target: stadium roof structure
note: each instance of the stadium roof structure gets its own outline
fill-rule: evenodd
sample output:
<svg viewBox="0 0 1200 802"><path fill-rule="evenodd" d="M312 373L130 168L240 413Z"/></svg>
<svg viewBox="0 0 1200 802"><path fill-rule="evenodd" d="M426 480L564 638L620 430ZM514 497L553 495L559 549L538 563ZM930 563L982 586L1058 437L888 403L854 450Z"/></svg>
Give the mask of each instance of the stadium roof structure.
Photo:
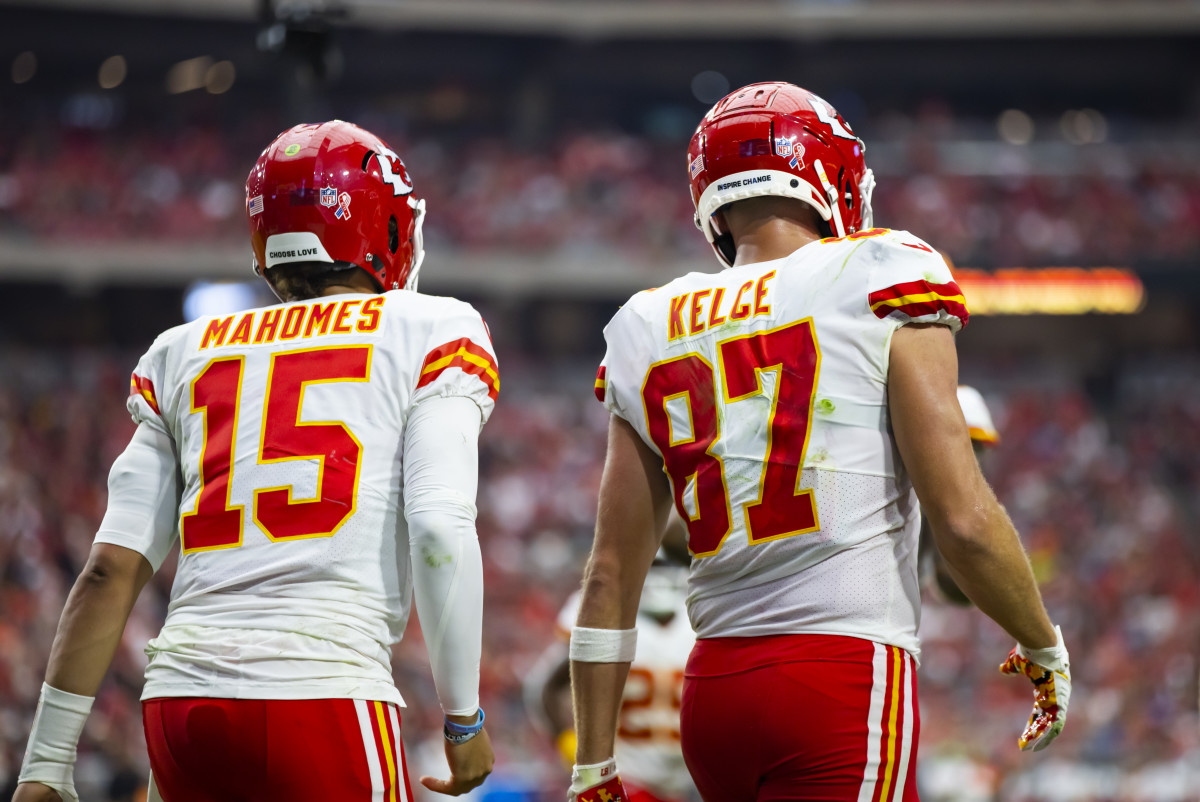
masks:
<svg viewBox="0 0 1200 802"><path fill-rule="evenodd" d="M251 21L271 16L315 16L342 23L396 29L551 35L588 38L834 38L963 37L980 36L1061 37L1107 35L1136 36L1200 32L1200 4L1178 0L1130 0L1126 2L1103 2L1099 0L1012 0L1008 2L952 2L948 0L745 0L735 3L700 0L688 2L625 0L274 0L113 0L0 0L0 5Z"/></svg>

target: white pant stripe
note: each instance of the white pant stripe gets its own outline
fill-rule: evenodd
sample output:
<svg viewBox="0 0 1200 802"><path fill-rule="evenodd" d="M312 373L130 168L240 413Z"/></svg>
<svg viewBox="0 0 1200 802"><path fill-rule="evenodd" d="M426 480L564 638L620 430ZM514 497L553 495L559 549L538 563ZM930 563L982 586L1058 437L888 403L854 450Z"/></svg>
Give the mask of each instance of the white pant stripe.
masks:
<svg viewBox="0 0 1200 802"><path fill-rule="evenodd" d="M372 790L372 802L383 802L385 785L379 757L377 741L371 725L369 702L358 699L353 700L360 728L363 738Z"/></svg>
<svg viewBox="0 0 1200 802"><path fill-rule="evenodd" d="M887 685L887 647L873 642L874 651L873 660L873 674L868 721L867 753L863 779L858 796L858 802L871 802L875 789L880 766L880 752L882 744L883 726L882 718L884 709Z"/></svg>
<svg viewBox="0 0 1200 802"><path fill-rule="evenodd" d="M903 674L900 692L902 701L903 728L900 734L901 741L896 771L896 778L892 796L893 800L903 800L909 762L913 743L913 710L914 686L916 681L914 664L911 655L902 651L903 659Z"/></svg>
<svg viewBox="0 0 1200 802"><path fill-rule="evenodd" d="M386 705L389 714L390 724L395 754L397 773L396 784L398 802L411 802L407 796L406 781L406 768L400 736L400 727L396 707L390 703Z"/></svg>

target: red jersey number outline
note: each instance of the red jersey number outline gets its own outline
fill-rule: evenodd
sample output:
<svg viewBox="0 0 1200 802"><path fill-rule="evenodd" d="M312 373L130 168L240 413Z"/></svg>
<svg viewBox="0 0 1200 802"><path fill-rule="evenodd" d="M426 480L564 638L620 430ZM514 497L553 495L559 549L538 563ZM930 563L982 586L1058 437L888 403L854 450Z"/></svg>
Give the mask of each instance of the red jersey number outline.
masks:
<svg viewBox="0 0 1200 802"><path fill-rule="evenodd" d="M717 343L723 399L728 404L763 393L762 373L774 372L775 379L768 422L768 442L756 500L742 505L746 531L750 545L820 530L814 491L798 487L809 437L821 357L812 317L769 330L731 337ZM716 389L716 370L697 352L651 364L643 384L642 395L649 436L662 454L665 471L670 478L675 505L688 530L689 549L697 559L717 554L732 530L731 504L723 460L713 451L721 436ZM667 402L680 397L687 403L692 430L689 438L674 439ZM688 513L683 497L691 483L697 514Z"/></svg>

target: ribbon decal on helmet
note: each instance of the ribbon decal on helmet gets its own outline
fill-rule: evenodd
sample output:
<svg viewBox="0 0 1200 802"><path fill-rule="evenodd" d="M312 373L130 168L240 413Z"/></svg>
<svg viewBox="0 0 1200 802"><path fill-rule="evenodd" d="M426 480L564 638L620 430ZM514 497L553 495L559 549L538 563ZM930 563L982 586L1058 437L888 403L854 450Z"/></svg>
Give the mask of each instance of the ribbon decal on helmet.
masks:
<svg viewBox="0 0 1200 802"><path fill-rule="evenodd" d="M333 214L340 220L349 220L351 216L350 207L351 196L347 192L342 192L338 199L338 207Z"/></svg>

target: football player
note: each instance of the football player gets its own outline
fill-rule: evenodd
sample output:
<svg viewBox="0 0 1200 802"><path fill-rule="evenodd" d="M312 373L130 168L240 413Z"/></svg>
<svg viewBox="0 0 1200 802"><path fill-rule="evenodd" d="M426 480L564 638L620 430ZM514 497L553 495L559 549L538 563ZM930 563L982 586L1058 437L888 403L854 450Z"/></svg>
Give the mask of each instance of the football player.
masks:
<svg viewBox="0 0 1200 802"><path fill-rule="evenodd" d="M494 759L478 700L482 615L482 565L475 529L478 433L492 410L499 385L495 356L483 321L469 304L416 293L424 210L402 161L381 139L351 124L337 121L288 129L264 150L246 180L246 205L255 268L284 303L228 316L203 318L162 333L135 367L128 407L138 429L110 472L108 506L86 566L70 593L55 639L14 800L76 800L72 772L79 735L139 591L179 539L180 555L166 622L149 646L142 714L152 772L150 794L172 802L226 802L230 800L411 800L398 714L403 701L391 678L390 647L402 637L414 595L445 720L449 779L421 778L431 790L457 795L482 783Z"/></svg>
<svg viewBox="0 0 1200 802"><path fill-rule="evenodd" d="M687 567L671 560L662 549L648 572L638 608L637 621L640 636L622 697L615 743L615 756L620 762L629 802L682 802L696 798L696 791L687 770L680 746L679 715L685 660L696 640L685 611ZM568 765L573 763L576 739L570 715L568 641L578 613L579 593L570 596L559 615L557 631L560 638L542 659L542 669L530 676L526 696L531 715L556 735L556 742Z"/></svg>
<svg viewBox="0 0 1200 802"><path fill-rule="evenodd" d="M918 498L954 579L975 604L1018 640L1003 668L1035 682L1035 712L1019 741L1021 748L1044 748L1063 728L1069 692L1067 650L1046 612L1015 530L980 473L956 396L957 370L954 335L969 319L964 299L938 252L910 233L871 227L872 175L863 161L864 144L826 100L788 83L761 83L732 92L705 115L690 143L687 165L698 225L727 269L717 274L693 273L631 299L605 328L608 350L597 380L597 393L612 415L595 535L570 648L578 746L570 798L589 802L625 797L612 749L622 688L635 649L637 600L665 516L672 505L687 524L691 562L688 609L698 639L687 664L681 716L683 753L705 800L914 800L918 710L915 673L919 603L917 572Z"/></svg>

